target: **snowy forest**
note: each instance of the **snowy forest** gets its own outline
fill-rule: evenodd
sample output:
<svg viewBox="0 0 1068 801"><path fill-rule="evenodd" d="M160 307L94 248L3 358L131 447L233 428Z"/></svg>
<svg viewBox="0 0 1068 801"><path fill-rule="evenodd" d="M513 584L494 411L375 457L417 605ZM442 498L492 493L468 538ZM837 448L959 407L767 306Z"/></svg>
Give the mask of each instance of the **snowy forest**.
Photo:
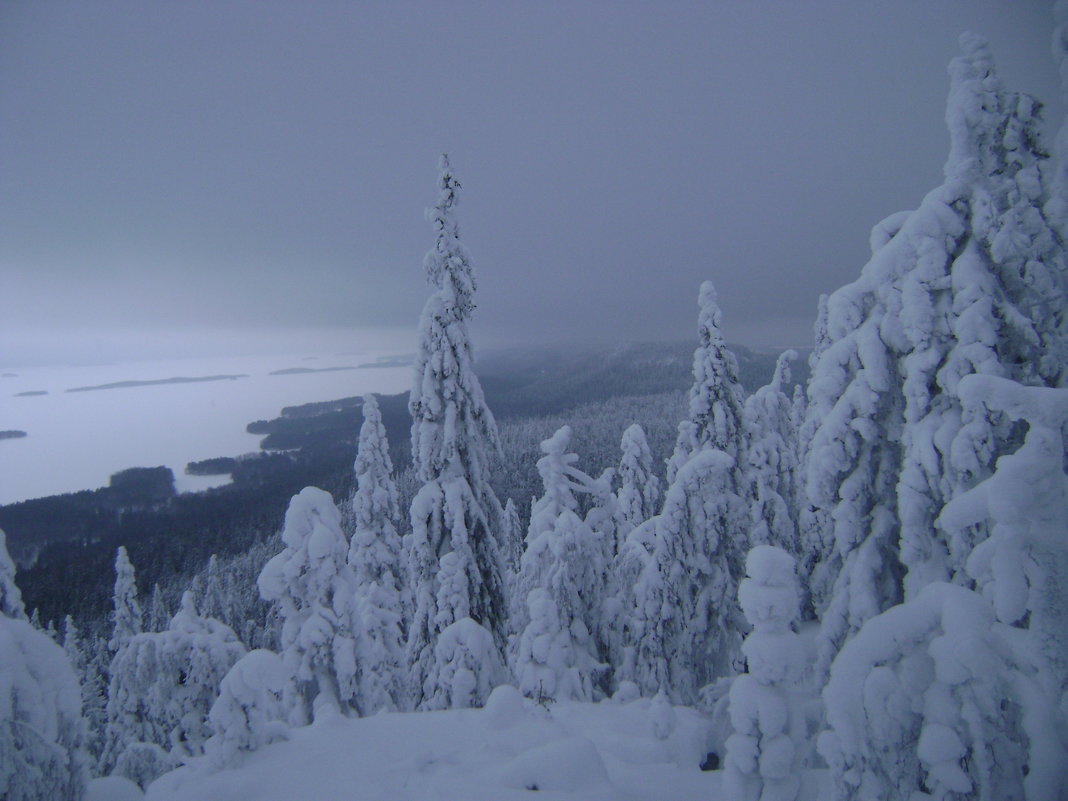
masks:
<svg viewBox="0 0 1068 801"><path fill-rule="evenodd" d="M720 798L731 801L987 799L1033 801L1068 799L1068 288L1068 126L1047 146L1039 133L1041 103L1001 84L987 43L967 34L953 63L946 117L951 143L941 186L871 228L871 257L855 281L820 299L806 385L793 384L794 350L782 353L769 384L744 390L713 282L699 286L692 384L678 420L668 393L650 417L671 428L675 444L665 460L654 458L646 425L623 427L615 461L580 470L578 419L565 421L540 443L536 490L529 506L494 491L503 442L474 368L475 354L469 331L478 283L455 216L461 185L444 156L430 219L435 239L423 265L430 293L419 319L410 411L410 468L395 470L376 397L365 397L350 496L308 486L293 497L278 528L242 555L211 560L171 610L159 591L143 592L126 549L118 548L109 631L81 633L70 615L57 630L29 618L0 532L0 799L247 798L256 773L328 752L301 780L309 797L427 797L447 757L405 754L404 787L415 774L430 777L407 795L372 781L341 793L329 777L335 761L386 761L425 728L438 744L473 737L465 727L486 727L483 747L505 766L489 785L447 797L510 798L537 791L559 798ZM654 745L670 755L649 794L604 773L606 761L652 762ZM1061 73L1068 87L1067 17L1054 38ZM358 743L359 754L328 748L334 742ZM453 764L470 765L476 756L458 751Z"/></svg>

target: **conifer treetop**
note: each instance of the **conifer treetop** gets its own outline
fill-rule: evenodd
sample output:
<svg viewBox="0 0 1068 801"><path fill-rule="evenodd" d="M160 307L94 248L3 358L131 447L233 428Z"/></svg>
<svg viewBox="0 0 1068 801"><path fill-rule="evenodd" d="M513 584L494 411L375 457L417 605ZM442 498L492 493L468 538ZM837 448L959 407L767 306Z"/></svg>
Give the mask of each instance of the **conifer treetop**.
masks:
<svg viewBox="0 0 1068 801"><path fill-rule="evenodd" d="M16 571L15 566L7 551L5 533L0 528L0 614L9 618L26 619L25 609L20 592L14 580Z"/></svg>

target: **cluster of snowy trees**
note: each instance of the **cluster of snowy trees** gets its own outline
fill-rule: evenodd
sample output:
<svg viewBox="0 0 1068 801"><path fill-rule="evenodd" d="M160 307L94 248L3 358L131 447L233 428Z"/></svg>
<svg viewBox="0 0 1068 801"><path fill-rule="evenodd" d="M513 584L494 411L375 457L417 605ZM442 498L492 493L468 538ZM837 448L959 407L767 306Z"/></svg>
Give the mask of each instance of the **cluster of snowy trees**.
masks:
<svg viewBox="0 0 1068 801"><path fill-rule="evenodd" d="M1053 159L1040 146L1037 101L1002 86L985 42L969 34L954 62L947 117L952 143L943 183L914 210L890 216L871 232L872 257L857 280L821 300L807 391L790 389L791 350L782 355L771 383L745 396L711 282L702 285L689 405L662 475L637 424L622 432L620 461L596 474L580 470L567 424L541 443L540 492L527 512L497 497L489 481L499 457L499 434L474 372L469 331L476 281L454 217L459 185L444 158L425 271L432 291L422 314L410 409L414 490L409 508L402 507L375 398L365 398L352 497L339 509L330 494L310 486L294 497L285 516L281 549L259 572L258 589L279 624L274 649L252 649L216 618L226 601L209 583L146 631L129 560L120 548L107 667L67 621L62 650L27 622L8 558L0 546L0 636L16 665L0 669L0 794L10 798L77 797L90 763L142 783L197 756L222 767L320 717L481 706L497 684L510 683L536 702L644 697L726 711L725 784L734 799L797 799L805 767L829 767L839 799L1053 799L1068 795L1068 583L1068 367L1067 148L1063 134ZM1068 62L1068 36L1061 27L1054 52Z"/></svg>

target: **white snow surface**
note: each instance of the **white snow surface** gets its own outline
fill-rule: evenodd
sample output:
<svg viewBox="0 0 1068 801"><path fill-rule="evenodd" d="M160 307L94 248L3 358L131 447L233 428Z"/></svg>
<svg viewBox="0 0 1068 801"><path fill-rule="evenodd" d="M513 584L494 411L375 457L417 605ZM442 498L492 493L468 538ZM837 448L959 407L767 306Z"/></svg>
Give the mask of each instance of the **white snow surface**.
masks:
<svg viewBox="0 0 1068 801"><path fill-rule="evenodd" d="M499 686L489 698L486 708L417 713L384 713L354 720L336 716L290 731L288 741L269 745L249 755L240 767L213 773L206 760L197 760L160 778L147 789L146 801L292 801L297 798L324 801L459 799L466 801L508 801L512 799L607 801L714 801L721 798L719 772L701 772L698 767L708 750L709 719L689 707L674 707L671 731L664 736L653 712L651 699L598 703L561 702L544 707L521 699L513 688ZM530 795L535 784L539 795Z"/></svg>

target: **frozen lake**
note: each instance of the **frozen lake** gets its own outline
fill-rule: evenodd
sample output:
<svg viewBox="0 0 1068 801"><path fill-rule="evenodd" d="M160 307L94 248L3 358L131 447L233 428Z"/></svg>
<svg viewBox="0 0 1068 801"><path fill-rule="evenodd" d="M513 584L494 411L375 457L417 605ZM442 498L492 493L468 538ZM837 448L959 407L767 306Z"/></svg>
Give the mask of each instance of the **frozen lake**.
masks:
<svg viewBox="0 0 1068 801"><path fill-rule="evenodd" d="M278 417L282 407L373 392L391 394L410 389L411 366L361 367L391 354L367 352L363 353L225 357L132 362L95 366L12 368L0 376L0 430L27 431L25 438L0 439L0 504L107 485L110 475L125 468L165 465L173 470L180 493L226 483L227 477L192 477L183 473L187 462L222 456L235 456L258 450L260 436L247 434L244 427L254 420ZM160 383L173 378L199 379L181 383Z"/></svg>

